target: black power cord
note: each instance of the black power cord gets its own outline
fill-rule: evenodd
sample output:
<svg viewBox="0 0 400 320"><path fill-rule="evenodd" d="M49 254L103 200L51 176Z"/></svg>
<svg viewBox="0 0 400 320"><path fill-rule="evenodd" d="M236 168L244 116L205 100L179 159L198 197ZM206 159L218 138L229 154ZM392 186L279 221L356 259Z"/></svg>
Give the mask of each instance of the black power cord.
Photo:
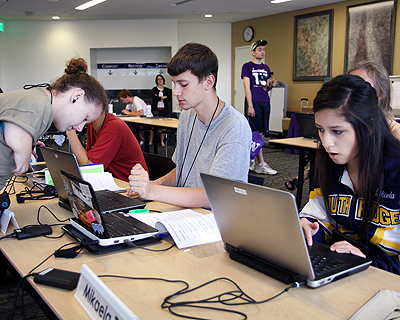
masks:
<svg viewBox="0 0 400 320"><path fill-rule="evenodd" d="M161 305L161 308L166 309L172 314L176 316L190 319L203 320L207 320L207 319L185 315L176 311L177 308L204 309L226 313L230 313L242 316L244 320L248 318L245 313L235 310L213 306L211 304L220 304L228 306L251 305L256 305L269 302L287 292L293 288L298 288L306 283L304 282L296 282L292 285L285 288L282 291L271 297L260 301L257 301L245 293L233 280L223 277L214 279L198 286L192 289L189 289L189 284L183 280L172 280L160 278L146 277L135 277L115 275L99 275L98 278L114 278L134 280L153 280L171 283L180 283L184 285L184 288L177 291L171 295L167 296ZM173 302L172 299L200 289L218 281L227 281L234 285L236 289L218 294L211 297L199 300L189 301L183 301Z"/></svg>

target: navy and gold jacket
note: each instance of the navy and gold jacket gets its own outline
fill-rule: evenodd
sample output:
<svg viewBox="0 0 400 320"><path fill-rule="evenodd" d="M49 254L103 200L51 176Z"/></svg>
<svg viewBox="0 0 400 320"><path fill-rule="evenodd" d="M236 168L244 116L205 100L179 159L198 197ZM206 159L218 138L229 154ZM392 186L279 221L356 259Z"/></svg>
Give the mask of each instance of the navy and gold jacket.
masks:
<svg viewBox="0 0 400 320"><path fill-rule="evenodd" d="M399 259L400 249L400 159L390 157L385 159L385 166L384 184L379 203L375 203L375 214L367 233L368 248L371 248L369 256L373 261L373 265L377 267L396 274L400 274L400 263ZM363 200L355 197L352 183L348 173L344 166L336 165L332 174L329 199L330 214L327 213L321 191L315 180L310 194L309 201L300 213L300 217L307 217L311 222L315 219L319 222L320 226L318 233L313 237L313 241L328 242L332 235L333 230L335 229L351 237L356 238L362 218L361 214L363 205Z"/></svg>

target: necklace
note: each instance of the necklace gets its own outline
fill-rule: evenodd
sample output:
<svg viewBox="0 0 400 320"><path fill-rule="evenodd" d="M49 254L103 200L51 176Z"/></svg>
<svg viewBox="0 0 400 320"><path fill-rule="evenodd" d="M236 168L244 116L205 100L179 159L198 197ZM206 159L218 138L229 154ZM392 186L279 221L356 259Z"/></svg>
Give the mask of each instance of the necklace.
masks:
<svg viewBox="0 0 400 320"><path fill-rule="evenodd" d="M47 88L45 89L49 90L51 99L51 105L53 101L53 95L51 90L51 86L47 83L41 83L43 84L31 85L26 85L22 88L26 90L37 87Z"/></svg>
<svg viewBox="0 0 400 320"><path fill-rule="evenodd" d="M214 111L210 121L203 136L202 140L198 149L195 155L187 174L185 179L182 185L181 186L182 188L186 184L187 180L192 169L199 152L207 134L217 110L219 105L219 97L216 98L218 98L216 107ZM181 180L183 169L188 151L192 135L197 117L197 113L194 119L189 138L183 160L180 173L177 181L177 185L179 188L179 184Z"/></svg>

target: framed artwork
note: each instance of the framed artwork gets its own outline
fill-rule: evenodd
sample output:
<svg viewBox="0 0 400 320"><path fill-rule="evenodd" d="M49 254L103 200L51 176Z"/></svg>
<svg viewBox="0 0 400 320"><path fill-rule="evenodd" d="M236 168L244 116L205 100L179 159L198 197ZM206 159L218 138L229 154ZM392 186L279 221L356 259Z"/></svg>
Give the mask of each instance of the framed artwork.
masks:
<svg viewBox="0 0 400 320"><path fill-rule="evenodd" d="M364 60L371 60L384 66L390 74L392 74L393 60L396 5L397 0L391 0L387 1L383 1L367 3L359 5L349 6L347 8L346 47L345 45L345 62L344 71L345 73L357 63Z"/></svg>
<svg viewBox="0 0 400 320"><path fill-rule="evenodd" d="M309 14L295 16L294 51L294 61L293 80L323 80L331 75L332 44L333 10L328 10Z"/></svg>

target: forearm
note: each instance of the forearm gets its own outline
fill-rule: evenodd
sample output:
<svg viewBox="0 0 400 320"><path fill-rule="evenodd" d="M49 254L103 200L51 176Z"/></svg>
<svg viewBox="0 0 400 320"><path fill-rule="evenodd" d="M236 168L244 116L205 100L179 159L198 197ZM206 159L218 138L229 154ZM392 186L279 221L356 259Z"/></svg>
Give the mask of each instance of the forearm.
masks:
<svg viewBox="0 0 400 320"><path fill-rule="evenodd" d="M175 168L162 177L154 181L154 183L165 186L169 186L174 187L176 184L176 168Z"/></svg>
<svg viewBox="0 0 400 320"><path fill-rule="evenodd" d="M151 190L147 198L148 199L166 203L178 206L189 208L197 208L201 207L206 208L211 208L204 188L202 187L191 188L185 187L172 187L163 185L155 184L154 181Z"/></svg>
<svg viewBox="0 0 400 320"><path fill-rule="evenodd" d="M247 103L249 107L253 107L252 101L252 97L250 85L250 79L247 77L243 77L244 90Z"/></svg>
<svg viewBox="0 0 400 320"><path fill-rule="evenodd" d="M86 150L85 149L82 145L76 133L76 131L72 130L70 131L66 131L71 149L72 153L76 156L79 165L90 164L92 163L87 156Z"/></svg>
<svg viewBox="0 0 400 320"><path fill-rule="evenodd" d="M245 95L247 103L249 107L253 107L252 99L252 95L250 89L248 88L247 90L245 87Z"/></svg>
<svg viewBox="0 0 400 320"><path fill-rule="evenodd" d="M126 108L125 110L124 108L123 113L129 116L139 116L144 115L144 113L143 109L142 109L138 111L128 111Z"/></svg>

